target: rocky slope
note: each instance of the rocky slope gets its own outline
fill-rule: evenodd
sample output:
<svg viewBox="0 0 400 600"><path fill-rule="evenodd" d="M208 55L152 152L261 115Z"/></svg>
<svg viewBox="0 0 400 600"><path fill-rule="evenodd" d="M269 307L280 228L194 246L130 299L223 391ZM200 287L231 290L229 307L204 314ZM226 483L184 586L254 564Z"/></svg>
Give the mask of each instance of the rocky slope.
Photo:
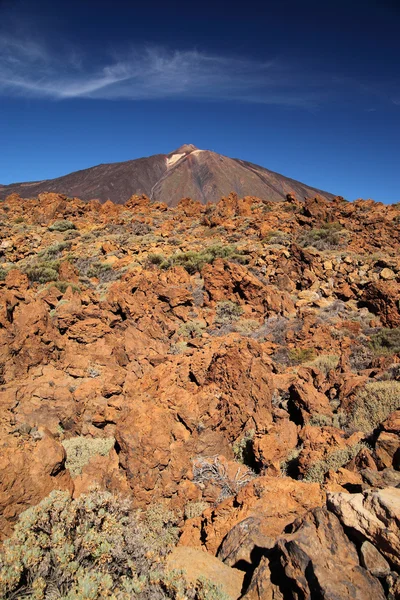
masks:
<svg viewBox="0 0 400 600"><path fill-rule="evenodd" d="M15 193L0 203L0 536L8 537L19 514L58 488L78 496L94 485L132 497L136 507L165 502L180 514L180 545L171 558L172 564L190 571L198 563L223 585L230 598L263 599L389 599L400 598L400 365L400 208L362 200L354 203L312 197L304 203L290 195L279 203L231 194L212 206L184 198L175 208L135 195L124 205L83 201L51 193L23 202Z"/></svg>
<svg viewBox="0 0 400 600"><path fill-rule="evenodd" d="M232 159L210 151L197 149L194 145L187 144L166 155L162 154L120 163L104 164L69 174L55 179L36 182L18 183L0 187L0 200L12 193L19 193L23 198L35 196L45 192L55 192L78 197L85 200L98 199L103 202L110 200L116 203L124 203L133 194L147 194L152 200L165 202L170 206L175 206L182 197L188 196L203 203L218 201L221 196L234 192L242 196L249 194L257 195L260 199L282 201L287 193L297 193L300 199L317 193L330 200L332 195L283 176L262 167L237 159Z"/></svg>

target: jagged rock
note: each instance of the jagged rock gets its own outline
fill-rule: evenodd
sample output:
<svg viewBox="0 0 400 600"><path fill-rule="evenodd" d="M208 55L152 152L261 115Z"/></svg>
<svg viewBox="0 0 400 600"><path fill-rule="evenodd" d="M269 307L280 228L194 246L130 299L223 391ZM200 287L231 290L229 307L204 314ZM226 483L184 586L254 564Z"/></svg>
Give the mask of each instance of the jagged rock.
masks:
<svg viewBox="0 0 400 600"><path fill-rule="evenodd" d="M43 438L36 442L30 437L25 445L17 445L15 441L6 445L3 443L0 455L0 541L12 532L12 527L20 512L38 503L54 489L73 491L73 484L69 472L65 470L65 452L63 446L44 430Z"/></svg>
<svg viewBox="0 0 400 600"><path fill-rule="evenodd" d="M285 597L301 597L310 599L314 596L331 600L350 598L356 600L384 600L385 594L382 585L365 569L360 566L357 550L353 544L346 536L337 517L324 508L319 508L307 514L303 520L295 523L293 533L278 540L270 560L270 568L276 582Z"/></svg>
<svg viewBox="0 0 400 600"><path fill-rule="evenodd" d="M368 541L364 541L361 546L360 551L361 560L362 566L364 566L373 576L381 578L386 576L390 574L391 569L389 564L375 546Z"/></svg>
<svg viewBox="0 0 400 600"><path fill-rule="evenodd" d="M399 568L400 560L400 489L394 488L387 488L376 490L369 490L359 494L352 495L340 493L328 493L327 505L338 517L343 525L358 533L361 538L372 542L381 552L389 562Z"/></svg>
<svg viewBox="0 0 400 600"><path fill-rule="evenodd" d="M373 488L385 488L390 486L400 488L400 472L390 468L386 468L381 471L370 469L361 469L360 474L364 483L363 487L366 489Z"/></svg>
<svg viewBox="0 0 400 600"><path fill-rule="evenodd" d="M209 508L199 517L186 522L180 542L184 545L203 546L210 552L216 552L222 541L235 525L253 516L261 526L255 535L270 538L275 537L281 533L287 525L291 523L294 515L304 514L309 510L324 503L325 495L318 484L299 482L287 477L283 478L273 478L265 476L257 478L242 488L236 496L226 499L213 509ZM240 552L241 537L235 535L234 540L227 542L231 553ZM250 533L248 549L246 555L250 552L254 533ZM239 547L234 551L234 543Z"/></svg>
<svg viewBox="0 0 400 600"><path fill-rule="evenodd" d="M183 575L187 581L193 583L198 579L203 577L220 586L221 590L232 600L240 599L243 582L243 572L239 570L231 568L222 562L217 558L199 549L182 546L178 546L168 555L167 564L167 568L171 570L183 571Z"/></svg>
<svg viewBox="0 0 400 600"><path fill-rule="evenodd" d="M400 327L400 307L399 303L400 297L400 284L393 281L370 282L366 287L361 298L365 302L372 312L379 315L382 322L386 327Z"/></svg>

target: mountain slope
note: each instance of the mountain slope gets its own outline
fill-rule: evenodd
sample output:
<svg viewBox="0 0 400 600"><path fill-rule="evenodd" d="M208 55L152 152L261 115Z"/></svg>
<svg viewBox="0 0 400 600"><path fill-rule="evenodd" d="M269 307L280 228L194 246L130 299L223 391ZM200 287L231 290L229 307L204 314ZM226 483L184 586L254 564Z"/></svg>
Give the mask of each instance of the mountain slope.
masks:
<svg viewBox="0 0 400 600"><path fill-rule="evenodd" d="M159 154L148 157L119 163L103 164L50 180L12 184L0 187L0 198L4 198L13 192L23 197L32 197L44 192L56 192L88 200L96 198L103 202L109 199L118 204L124 203L132 194L147 194L152 200L165 202L174 207L182 197L190 197L203 203L218 201L220 197L235 191L240 196L251 195L268 200L279 201L289 192L294 193L301 199L318 194L327 199L331 199L333 195L286 177L260 166L238 159L234 159L206 150L200 150L192 145L185 145L167 155Z"/></svg>

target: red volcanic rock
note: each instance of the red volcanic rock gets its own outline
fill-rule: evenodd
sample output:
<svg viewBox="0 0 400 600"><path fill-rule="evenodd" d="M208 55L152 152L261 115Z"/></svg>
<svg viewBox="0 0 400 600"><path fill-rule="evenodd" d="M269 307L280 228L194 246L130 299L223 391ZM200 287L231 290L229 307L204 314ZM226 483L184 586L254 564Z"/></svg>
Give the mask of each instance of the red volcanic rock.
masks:
<svg viewBox="0 0 400 600"><path fill-rule="evenodd" d="M273 201L227 193L220 203L206 206L185 196L175 209L138 194L125 207L112 202L83 201L53 193L23 201L15 195L0 204L0 536L9 535L20 511L38 502L53 489L67 489L77 496L95 486L131 497L134 507L162 502L178 512L181 548L190 545L214 554L229 568L244 569L243 598L327 597L396 598L399 589L397 495L399 483L399 359L396 341L399 310L398 280L400 271L398 208L376 204L322 199ZM78 476L65 469L64 441L77 437L116 440L108 455L93 454ZM388 391L388 406L374 406L373 395L364 408L380 417L371 436L351 429L355 406L364 396L358 393L373 381ZM328 223L340 223L345 231L341 246L321 250L304 244ZM171 169L203 163L195 148L183 148L181 157L167 156ZM381 327L392 327L391 346L379 348L369 342ZM67 219L76 228L63 231L48 226ZM217 246L226 258L214 260L209 248ZM169 187L163 180L154 189L154 199ZM340 496L325 507L326 491Z"/></svg>
<svg viewBox="0 0 400 600"><path fill-rule="evenodd" d="M20 512L38 503L54 489L73 491L73 484L69 472L65 470L65 452L63 446L44 430L37 430L39 441L34 442L31 437L33 433L29 427L24 429L31 432L30 440L26 447L16 446L15 441L6 445L2 444L0 460L0 540L11 533L12 527Z"/></svg>
<svg viewBox="0 0 400 600"><path fill-rule="evenodd" d="M400 326L400 284L392 281L379 281L368 284L365 289L361 298L370 309L374 313L379 315L383 324L388 327L396 327Z"/></svg>
<svg viewBox="0 0 400 600"><path fill-rule="evenodd" d="M235 529L232 539L228 542L230 530L236 525L246 519L255 518L250 523L257 523L251 537L253 541L248 543L246 552L240 555L242 559L249 561L251 553L259 536L267 539L274 538L283 532L284 528L293 521L293 515L303 515L309 510L324 503L324 495L318 484L297 482L289 478L281 478L259 477L248 484L234 497L224 501L216 507L206 510L200 517L186 521L180 541L181 545L204 545L209 552L216 552L224 539L222 556L226 557L229 553L233 552L232 547L236 544L240 546L242 537L239 530Z"/></svg>

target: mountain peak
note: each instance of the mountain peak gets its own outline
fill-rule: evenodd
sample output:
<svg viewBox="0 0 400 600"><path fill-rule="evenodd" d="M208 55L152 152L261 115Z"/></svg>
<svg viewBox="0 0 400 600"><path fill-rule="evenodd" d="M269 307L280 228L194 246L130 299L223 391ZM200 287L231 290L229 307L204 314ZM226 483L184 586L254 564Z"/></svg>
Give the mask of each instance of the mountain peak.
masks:
<svg viewBox="0 0 400 600"><path fill-rule="evenodd" d="M170 153L171 154L181 154L193 152L194 151L199 149L194 145L192 144L183 144L182 146Z"/></svg>
<svg viewBox="0 0 400 600"><path fill-rule="evenodd" d="M20 194L23 198L36 196L44 192L54 192L89 200L96 198L103 202L110 200L116 203L124 203L134 194L146 194L152 200L174 206L184 197L189 197L202 203L217 202L220 198L234 191L239 197L256 196L262 200L281 201L285 199L287 194L295 194L300 199L320 195L329 201L333 196L328 193L270 171L263 167L238 159L233 159L211 151L201 150L192 144L185 144L168 154L159 154L144 158L118 163L105 164L66 175L52 180L11 184L0 188L0 200L12 193Z"/></svg>

